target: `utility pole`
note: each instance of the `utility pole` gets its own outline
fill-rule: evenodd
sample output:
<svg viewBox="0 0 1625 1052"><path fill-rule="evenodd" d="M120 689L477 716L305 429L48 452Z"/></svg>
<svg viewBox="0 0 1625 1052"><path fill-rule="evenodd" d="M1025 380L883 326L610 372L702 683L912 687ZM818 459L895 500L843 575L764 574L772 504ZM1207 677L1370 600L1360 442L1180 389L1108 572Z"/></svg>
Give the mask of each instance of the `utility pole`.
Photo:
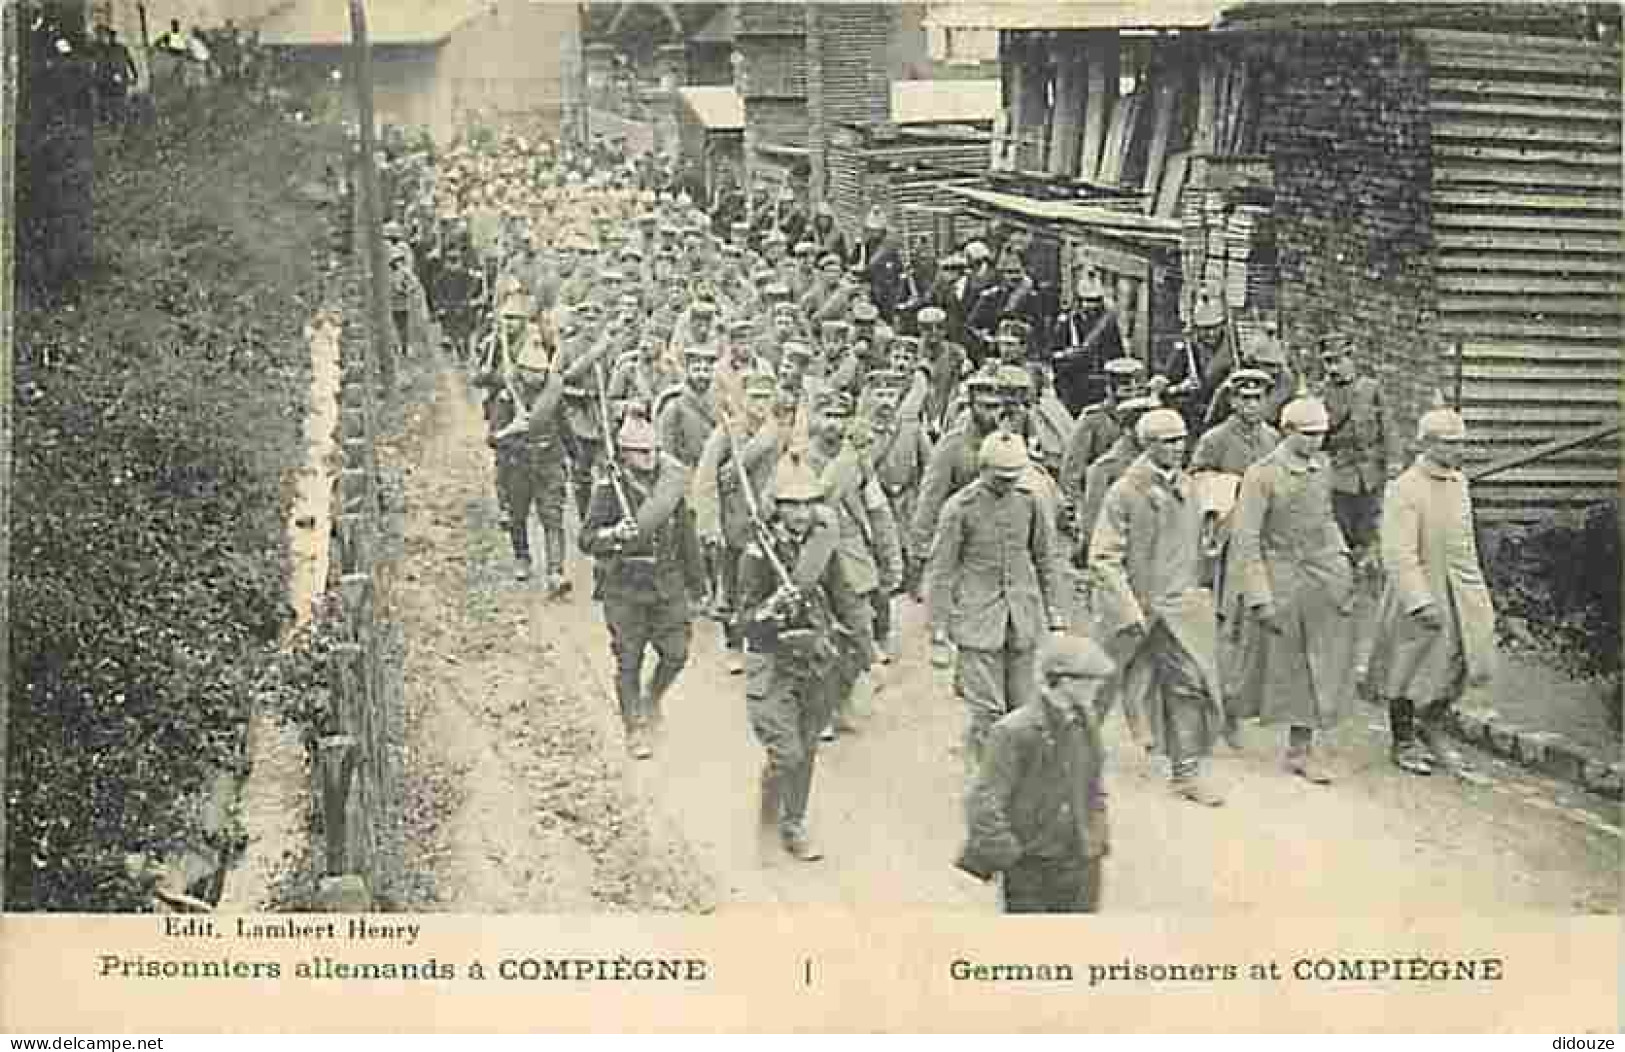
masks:
<svg viewBox="0 0 1625 1052"><path fill-rule="evenodd" d="M352 40L354 78L357 98L360 155L358 169L361 181L361 247L367 261L368 287L368 308L373 356L386 392L393 391L396 369L392 316L389 309L387 267L381 229L385 215L375 157L376 153L372 74L366 24L365 0L349 0Z"/></svg>

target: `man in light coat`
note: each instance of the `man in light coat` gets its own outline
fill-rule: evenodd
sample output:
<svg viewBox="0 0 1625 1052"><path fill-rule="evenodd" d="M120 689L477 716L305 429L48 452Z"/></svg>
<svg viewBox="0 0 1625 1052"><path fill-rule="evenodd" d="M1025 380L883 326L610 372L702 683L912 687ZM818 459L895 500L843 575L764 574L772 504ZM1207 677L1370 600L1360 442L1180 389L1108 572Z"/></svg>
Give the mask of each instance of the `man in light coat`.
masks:
<svg viewBox="0 0 1625 1052"><path fill-rule="evenodd" d="M1287 404L1281 417L1286 434L1275 450L1246 470L1234 514L1227 576L1238 604L1225 620L1226 670L1224 685L1227 716L1258 715L1265 724L1288 723L1286 768L1314 784L1329 784L1333 778L1312 754L1315 731L1332 729L1347 713L1354 693L1352 616L1355 596L1350 554L1333 513L1331 468L1321 448L1330 421L1322 402L1304 397Z"/></svg>
<svg viewBox="0 0 1625 1052"><path fill-rule="evenodd" d="M1379 609L1369 682L1388 703L1395 763L1412 774L1427 775L1438 765L1456 767L1460 758L1441 741L1449 713L1465 688L1488 686L1495 666L1494 610L1477 553L1469 484L1460 469L1467 432L1460 414L1444 407L1425 412L1418 424L1419 457L1386 489L1380 531L1385 586Z"/></svg>
<svg viewBox="0 0 1625 1052"><path fill-rule="evenodd" d="M1122 672L1118 688L1130 728L1138 742L1169 757L1174 793L1204 806L1220 806L1224 799L1200 778L1201 763L1224 716L1216 665L1215 615L1212 594L1199 584L1201 509L1193 483L1181 469L1188 433L1183 417L1171 409L1147 411L1135 427L1143 452L1107 492L1089 546L1089 567L1094 580L1093 612L1094 636L1102 641Z"/></svg>
<svg viewBox="0 0 1625 1052"><path fill-rule="evenodd" d="M954 689L967 708L966 763L975 766L990 727L1007 713L1032 701L1036 692L1035 650L1046 628L1058 633L1067 627L1055 526L1043 503L1025 477L1030 461L1021 437L997 430L982 441L978 458L981 475L947 502L931 549L927 593L933 634L946 632L958 648Z"/></svg>

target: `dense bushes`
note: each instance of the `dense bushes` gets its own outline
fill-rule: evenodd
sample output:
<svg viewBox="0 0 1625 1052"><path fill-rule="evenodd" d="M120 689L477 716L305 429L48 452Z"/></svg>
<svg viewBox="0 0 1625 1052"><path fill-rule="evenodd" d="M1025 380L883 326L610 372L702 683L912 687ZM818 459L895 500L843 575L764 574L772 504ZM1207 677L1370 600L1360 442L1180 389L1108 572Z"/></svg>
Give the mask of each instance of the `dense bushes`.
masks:
<svg viewBox="0 0 1625 1052"><path fill-rule="evenodd" d="M10 909L95 910L140 908L143 897L122 862L127 851L163 853L195 837L195 800L217 772L240 766L249 696L286 618L281 523L285 474L302 459L301 433L309 365L301 331L311 311L319 248L329 241L326 222L298 190L319 175L336 144L322 132L266 122L243 101L214 95L155 127L97 141L93 264L71 291L34 289L18 315L12 528L8 893Z"/></svg>

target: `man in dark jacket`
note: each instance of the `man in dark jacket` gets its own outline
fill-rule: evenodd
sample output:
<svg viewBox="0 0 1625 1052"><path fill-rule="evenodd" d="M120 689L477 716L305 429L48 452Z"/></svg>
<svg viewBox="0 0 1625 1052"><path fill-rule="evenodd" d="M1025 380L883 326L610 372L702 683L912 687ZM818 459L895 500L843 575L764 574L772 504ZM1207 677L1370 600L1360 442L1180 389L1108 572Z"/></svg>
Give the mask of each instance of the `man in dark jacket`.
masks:
<svg viewBox="0 0 1625 1052"><path fill-rule="evenodd" d="M1070 413L1078 416L1087 406L1106 400L1109 385L1104 365L1123 356L1123 344L1116 312L1106 303L1104 287L1092 275L1079 281L1074 289L1075 305L1059 314L1050 333L1047 348L1054 367L1056 393Z"/></svg>
<svg viewBox="0 0 1625 1052"><path fill-rule="evenodd" d="M583 552L595 558L595 597L601 601L617 667L616 690L629 749L635 759L653 755L653 740L662 722L661 700L687 663L691 633L691 598L704 594L705 578L693 525L684 497L689 472L679 461L656 451L654 429L641 414L628 413L617 440L620 467L608 465L597 477L578 543ZM659 658L647 690L641 677L646 651L651 647Z"/></svg>
<svg viewBox="0 0 1625 1052"><path fill-rule="evenodd" d="M1002 872L1002 906L1006 913L1093 913L1100 907L1103 859L1110 849L1098 713L1093 705L1115 667L1101 647L1085 637L1066 635L1047 640L1038 664L1039 696L997 721L988 735L984 762L966 803L967 841L956 865L985 881Z"/></svg>

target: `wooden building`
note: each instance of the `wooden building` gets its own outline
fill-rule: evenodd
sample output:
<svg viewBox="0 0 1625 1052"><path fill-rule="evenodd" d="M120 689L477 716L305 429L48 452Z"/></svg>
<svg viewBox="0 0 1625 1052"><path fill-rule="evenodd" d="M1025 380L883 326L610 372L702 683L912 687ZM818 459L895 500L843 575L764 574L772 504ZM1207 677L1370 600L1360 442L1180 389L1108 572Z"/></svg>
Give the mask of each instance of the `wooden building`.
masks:
<svg viewBox="0 0 1625 1052"><path fill-rule="evenodd" d="M676 90L676 123L679 151L684 158L697 164L702 174L707 195L715 195L722 172L730 172L734 185L743 185L743 156L744 108L739 94L730 86L689 86Z"/></svg>
<svg viewBox="0 0 1625 1052"><path fill-rule="evenodd" d="M536 4L521 0L393 0L368 5L369 35L372 42L376 108L381 122L427 127L439 142L451 139L460 124L474 117L491 126L515 128L529 134L557 135L564 129L581 127L583 78L578 6L571 4ZM294 0L247 27L259 31L262 44L281 52L286 64L321 79L348 75L349 6L330 0Z"/></svg>
<svg viewBox="0 0 1625 1052"><path fill-rule="evenodd" d="M1134 350L1159 365L1200 290L1223 300L1245 345L1273 326L1310 373L1318 338L1336 330L1360 341L1364 368L1380 379L1406 435L1438 392L1461 403L1480 462L1618 419L1625 253L1621 230L1619 10L1586 4L1381 4L1217 6L1185 3L953 4L933 17L1000 31L1007 105L993 170L977 187L957 188L966 221L1001 223L1030 241L1029 263L1061 293L1086 269L1096 269L1113 290ZM1620 460L1612 442L1586 446L1487 478L1475 491L1482 517L1524 520L1543 510L1613 497Z"/></svg>

